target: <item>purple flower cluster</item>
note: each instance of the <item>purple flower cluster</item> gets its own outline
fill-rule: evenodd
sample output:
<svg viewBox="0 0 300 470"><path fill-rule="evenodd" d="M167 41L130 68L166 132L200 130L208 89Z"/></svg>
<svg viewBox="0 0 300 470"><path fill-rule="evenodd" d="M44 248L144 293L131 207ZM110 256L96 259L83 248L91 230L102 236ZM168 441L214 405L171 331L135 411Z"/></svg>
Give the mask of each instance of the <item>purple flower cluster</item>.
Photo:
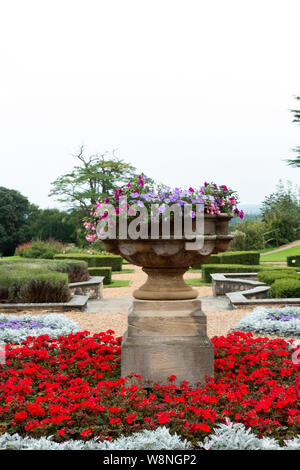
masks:
<svg viewBox="0 0 300 470"><path fill-rule="evenodd" d="M26 328L28 329L45 328L45 325L41 322L28 319L29 320L18 320L0 321L0 330L3 329L9 328L10 329L16 330ZM50 327L48 326L46 327L54 329L54 327Z"/></svg>
<svg viewBox="0 0 300 470"><path fill-rule="evenodd" d="M278 321L289 321L295 319L300 319L299 313L289 313L280 312L276 313L269 313L268 315L268 319Z"/></svg>

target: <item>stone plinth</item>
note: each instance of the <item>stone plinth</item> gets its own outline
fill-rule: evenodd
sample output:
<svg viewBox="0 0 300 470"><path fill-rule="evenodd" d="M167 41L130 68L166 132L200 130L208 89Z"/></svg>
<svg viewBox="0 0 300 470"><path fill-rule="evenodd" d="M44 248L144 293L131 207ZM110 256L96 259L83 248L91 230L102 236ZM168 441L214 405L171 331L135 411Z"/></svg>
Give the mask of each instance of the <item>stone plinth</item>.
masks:
<svg viewBox="0 0 300 470"><path fill-rule="evenodd" d="M214 376L214 348L207 335L206 324L206 317L201 308L201 301L197 299L189 300L134 300L128 316L128 329L124 336L122 346L122 358L121 367L122 377L128 376L133 372L142 376L143 385L147 385L148 381L161 384L167 384L169 376L174 374L177 378L175 383L179 384L183 381L188 381L192 386L205 382L205 375Z"/></svg>

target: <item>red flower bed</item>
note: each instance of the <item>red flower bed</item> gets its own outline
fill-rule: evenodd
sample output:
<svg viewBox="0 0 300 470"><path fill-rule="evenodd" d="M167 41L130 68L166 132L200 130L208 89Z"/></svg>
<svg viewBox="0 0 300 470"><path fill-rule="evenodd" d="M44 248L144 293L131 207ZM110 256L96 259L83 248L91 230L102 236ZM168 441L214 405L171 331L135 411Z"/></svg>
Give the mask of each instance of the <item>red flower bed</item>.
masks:
<svg viewBox="0 0 300 470"><path fill-rule="evenodd" d="M112 331L91 336L86 331L54 339L44 336L29 338L19 347L9 346L7 365L0 367L0 431L35 437L51 435L58 441L73 439L87 439L98 436L102 439L113 439L121 435L128 435L143 429L153 429L162 425L195 443L213 430L215 424L226 419L243 423L259 436L271 436L281 440L293 437L299 433L300 417L299 401L300 389L300 365L293 364L288 342L280 339L253 338L251 333L236 332L225 337L216 337L212 340L215 347L215 379L210 379L204 387L191 389L186 382L177 388L173 383L174 377L170 376L170 384L166 386L154 385L150 392L137 385L126 385L126 380L120 377L121 338L113 338Z"/></svg>

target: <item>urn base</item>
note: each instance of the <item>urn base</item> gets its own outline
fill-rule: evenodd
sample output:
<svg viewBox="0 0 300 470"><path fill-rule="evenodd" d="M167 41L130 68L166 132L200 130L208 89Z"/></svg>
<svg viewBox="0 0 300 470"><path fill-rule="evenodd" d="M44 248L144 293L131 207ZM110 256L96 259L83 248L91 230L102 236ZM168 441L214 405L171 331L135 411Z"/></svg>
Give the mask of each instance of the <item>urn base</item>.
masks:
<svg viewBox="0 0 300 470"><path fill-rule="evenodd" d="M198 297L198 291L184 282L183 275L188 269L188 267L182 268L150 268L144 267L143 270L148 276L146 282L140 287L133 292L133 297L137 299L146 300L175 300L194 299Z"/></svg>
<svg viewBox="0 0 300 470"><path fill-rule="evenodd" d="M184 381L188 381L190 385L195 387L198 383L205 384L205 376L213 377L214 373L214 347L207 336L206 327L206 315L202 312L200 300L153 301L134 300L129 312L128 321L128 329L123 338L122 347L121 372L122 377L129 376L134 373L142 376L142 382L133 376L129 380L133 383L137 383L151 387L151 383L168 384L168 377L175 374L177 386Z"/></svg>

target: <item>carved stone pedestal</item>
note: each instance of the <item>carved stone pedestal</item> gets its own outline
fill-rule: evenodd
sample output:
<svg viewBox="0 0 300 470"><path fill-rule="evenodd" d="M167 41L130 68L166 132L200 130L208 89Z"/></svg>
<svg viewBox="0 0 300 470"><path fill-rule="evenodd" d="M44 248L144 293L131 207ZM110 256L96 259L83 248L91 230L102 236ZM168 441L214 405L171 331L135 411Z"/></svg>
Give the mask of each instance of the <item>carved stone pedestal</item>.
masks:
<svg viewBox="0 0 300 470"><path fill-rule="evenodd" d="M179 385L183 381L188 381L190 385L195 386L200 382L205 383L205 375L214 376L214 348L207 335L206 326L206 317L201 308L201 302L197 298L189 300L134 300L128 316L128 329L124 336L122 346L122 356L121 369L122 377L128 376L133 372L142 376L142 385L148 385L148 381L161 384L167 384L169 375L176 375L175 383ZM135 382L134 378L130 379Z"/></svg>

